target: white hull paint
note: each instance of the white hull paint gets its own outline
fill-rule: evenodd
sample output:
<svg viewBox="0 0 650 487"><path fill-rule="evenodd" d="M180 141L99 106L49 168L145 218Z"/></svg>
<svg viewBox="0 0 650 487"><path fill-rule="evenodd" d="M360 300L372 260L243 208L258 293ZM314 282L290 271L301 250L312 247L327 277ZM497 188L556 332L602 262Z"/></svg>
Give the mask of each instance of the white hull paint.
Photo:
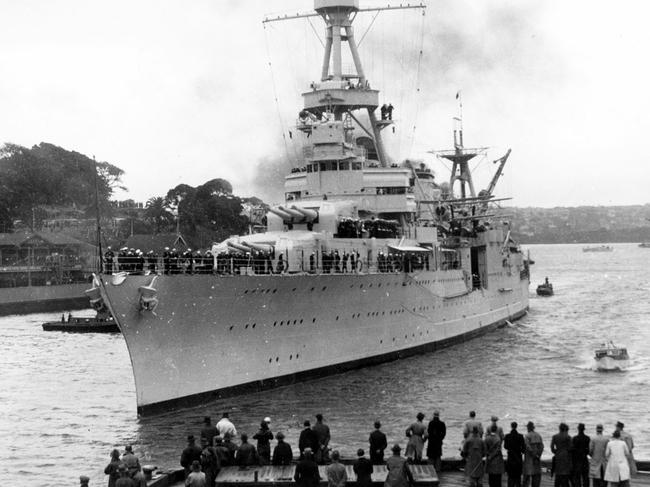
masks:
<svg viewBox="0 0 650 487"><path fill-rule="evenodd" d="M521 316L528 307L528 278L521 279L518 272L493 274L490 288L468 292L462 270L451 271L423 271L418 274L390 273L354 274L226 276L204 275L157 276L155 283L159 303L154 312L140 310L138 287L152 283L153 276L130 276L119 285L113 285L113 276L102 276L102 294L125 337L133 366L139 412L155 411L157 404L173 408L175 403L190 404L193 397L199 402L244 385L272 388L275 378L300 378L310 371L319 371L317 375L337 372L340 364L362 364L394 359L419 350L434 349L429 345L453 343L455 338L468 337Z"/></svg>

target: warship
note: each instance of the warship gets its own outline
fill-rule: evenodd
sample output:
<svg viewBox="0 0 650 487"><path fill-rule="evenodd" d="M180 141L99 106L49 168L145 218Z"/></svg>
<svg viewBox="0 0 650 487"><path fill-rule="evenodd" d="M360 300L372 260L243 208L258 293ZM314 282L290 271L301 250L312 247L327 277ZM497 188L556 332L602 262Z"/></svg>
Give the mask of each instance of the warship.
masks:
<svg viewBox="0 0 650 487"><path fill-rule="evenodd" d="M371 89L361 62L352 24L358 13L379 9L359 7L358 0L314 0L314 12L264 20L271 21L313 16L324 20L326 37L320 77L302 95L304 104L297 117L296 130L302 138L304 160L285 177L285 203L269 209L265 232L233 237L212 246L212 261L191 273L172 272L96 274L88 295L95 309L108 309L124 336L134 372L138 414L145 415L198 404L247 391L256 391L431 351L470 339L523 316L529 307L529 265L513 236L493 191L511 151L495 161L497 169L488 187L476 193L469 163L484 151L464 147L462 125L454 131L454 149L435 153L451 165L451 179L439 184L425 163L391 163L381 133L394 124L389 107L383 107L378 118L379 90ZM346 45L354 64L343 70L342 51ZM425 8L405 4L402 8Z"/></svg>

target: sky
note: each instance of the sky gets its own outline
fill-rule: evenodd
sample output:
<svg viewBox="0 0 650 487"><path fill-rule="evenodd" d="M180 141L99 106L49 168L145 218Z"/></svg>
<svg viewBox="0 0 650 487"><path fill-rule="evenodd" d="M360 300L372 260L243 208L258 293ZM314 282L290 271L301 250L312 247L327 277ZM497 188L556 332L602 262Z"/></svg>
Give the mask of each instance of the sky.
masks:
<svg viewBox="0 0 650 487"><path fill-rule="evenodd" d="M299 162L300 144L289 135L301 105L301 95L321 74L323 25L320 17L262 24L265 15L311 11L312 1L145 0L100 2L92 0L0 0L0 143L11 142L29 147L44 141L115 164L124 170L123 182L129 191L116 196L144 201L182 183L196 186L216 177L230 180L237 195L262 197L269 202L280 202L282 175ZM650 3L644 0L601 1L573 0L429 0L426 10L406 10L359 14L353 23L371 88L381 89L380 101L394 104L395 131L385 131L387 148L395 163L407 158L427 161L440 181L448 179L447 167L429 151L451 148L453 119L458 113L456 94L461 94L466 146L491 147L486 157L476 159L475 172L477 190L487 185L495 166L491 163L512 147L512 153L495 193L511 197L514 206L628 205L649 203L650 159L642 148L650 130L650 64L648 60ZM387 2L360 0L361 6L385 6Z"/></svg>

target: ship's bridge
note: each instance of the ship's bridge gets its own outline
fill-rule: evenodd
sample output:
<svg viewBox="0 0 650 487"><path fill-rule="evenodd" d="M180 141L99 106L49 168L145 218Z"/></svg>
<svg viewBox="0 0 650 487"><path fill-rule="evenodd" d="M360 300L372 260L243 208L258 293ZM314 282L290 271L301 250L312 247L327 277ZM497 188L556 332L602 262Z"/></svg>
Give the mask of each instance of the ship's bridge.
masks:
<svg viewBox="0 0 650 487"><path fill-rule="evenodd" d="M341 199L358 201L359 209L371 212L388 213L414 212L416 207L415 199L409 185L410 169L398 167L383 168L373 161L362 162L357 160L330 160L328 161L308 161L305 167L295 170L285 178L285 196L287 201L310 200L336 200Z"/></svg>
<svg viewBox="0 0 650 487"><path fill-rule="evenodd" d="M304 108L315 113L320 113L331 110L333 106L339 107L340 112L342 107L345 110L356 110L364 108L368 108L375 109L379 104L379 91L370 89L366 82L355 81L353 76L348 76L343 79L337 80L328 80L311 83L312 91L308 92L302 94L304 102Z"/></svg>

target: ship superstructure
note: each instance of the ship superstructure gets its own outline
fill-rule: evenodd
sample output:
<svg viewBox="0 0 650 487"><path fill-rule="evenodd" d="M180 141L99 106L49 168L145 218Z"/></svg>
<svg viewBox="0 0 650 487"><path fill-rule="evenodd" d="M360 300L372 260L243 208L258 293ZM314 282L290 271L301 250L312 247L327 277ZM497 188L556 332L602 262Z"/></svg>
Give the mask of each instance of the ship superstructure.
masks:
<svg viewBox="0 0 650 487"><path fill-rule="evenodd" d="M378 118L379 92L369 87L356 44L351 23L360 9L357 0L315 0L315 13L326 22L326 41L320 79L303 94L304 105L298 114L297 127L304 137L304 164L294 169L285 179L285 203L269 210L267 232L230 238L212 247L214 261L208 271L197 274L98 275L89 295L97 308L108 307L125 337L134 370L139 414L207 400L249 389L258 390L435 349L464 340L524 315L528 307L529 270L518 245L512 240L508 224L501 221L492 194L498 175L486 190L475 194L468 163L470 151L462 147L462 127L457 134L454 151L440 155L455 162L449 183L437 184L433 174L424 163L392 163L386 153L381 132L394 122L385 116ZM342 46L347 45L355 65L353 74L342 71ZM499 160L499 175L510 152ZM457 180L462 187L457 198L454 191Z"/></svg>

